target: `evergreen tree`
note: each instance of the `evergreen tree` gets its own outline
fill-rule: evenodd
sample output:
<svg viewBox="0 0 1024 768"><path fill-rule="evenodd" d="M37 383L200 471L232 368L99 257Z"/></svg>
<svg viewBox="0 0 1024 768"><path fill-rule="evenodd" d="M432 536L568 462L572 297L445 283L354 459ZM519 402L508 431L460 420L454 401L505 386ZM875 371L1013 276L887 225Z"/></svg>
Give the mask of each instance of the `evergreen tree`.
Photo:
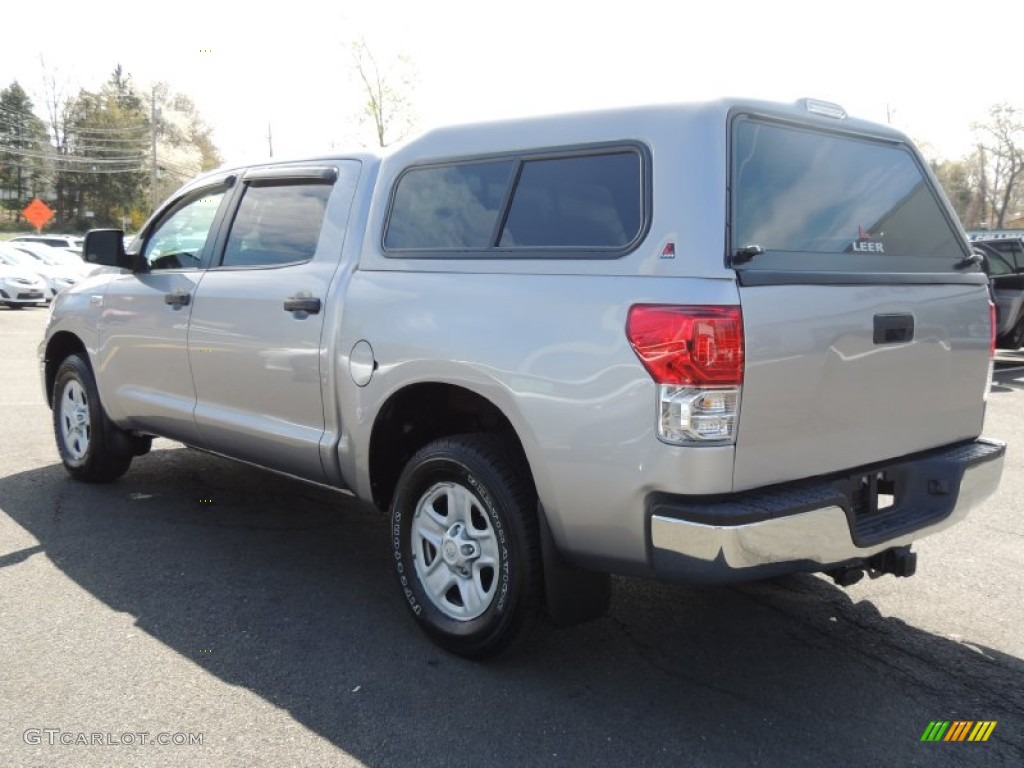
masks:
<svg viewBox="0 0 1024 768"><path fill-rule="evenodd" d="M146 110L130 79L118 65L108 81L99 92L81 91L71 104L67 136L67 153L62 159L66 169L66 202L75 215L73 223L79 228L98 227L119 227L145 197L151 128Z"/></svg>
<svg viewBox="0 0 1024 768"><path fill-rule="evenodd" d="M20 218L20 212L34 196L47 196L51 174L50 169L50 152L44 123L34 114L32 102L18 82L14 81L0 92L0 202L5 209L12 212L15 219Z"/></svg>

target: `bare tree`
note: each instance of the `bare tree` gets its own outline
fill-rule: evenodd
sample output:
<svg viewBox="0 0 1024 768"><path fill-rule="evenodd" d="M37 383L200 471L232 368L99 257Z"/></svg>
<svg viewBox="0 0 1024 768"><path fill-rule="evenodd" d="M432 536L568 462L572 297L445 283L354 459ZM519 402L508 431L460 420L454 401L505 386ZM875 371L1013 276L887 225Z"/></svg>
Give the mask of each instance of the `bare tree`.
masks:
<svg viewBox="0 0 1024 768"><path fill-rule="evenodd" d="M378 59L367 44L365 39L361 38L349 46L356 78L364 93L366 101L358 114L360 125L372 121L377 145L383 147L406 136L415 125L415 112L411 98L417 81L416 69L407 55L398 55L386 61Z"/></svg>
<svg viewBox="0 0 1024 768"><path fill-rule="evenodd" d="M43 92L43 101L47 119L46 121L55 155L54 189L56 200L56 220L58 225L64 224L69 217L69 205L65 198L67 182L63 159L68 153L68 137L72 114L72 101L68 96L66 83L56 69L48 68L42 55L40 55L40 65L42 70Z"/></svg>
<svg viewBox="0 0 1024 768"><path fill-rule="evenodd" d="M937 160L930 163L931 167L963 225L968 228L974 228L978 221L982 221L977 211L979 192L972 183L972 170L968 159L962 160Z"/></svg>
<svg viewBox="0 0 1024 768"><path fill-rule="evenodd" d="M978 141L974 162L976 177L974 181L981 199L982 217L997 230L1003 228L1008 214L1013 213L1013 207L1021 198L1021 183L1024 179L1024 112L1004 102L990 107L988 120L975 125Z"/></svg>
<svg viewBox="0 0 1024 768"><path fill-rule="evenodd" d="M192 99L184 94L173 92L167 83L159 82L152 86L147 108L155 118L154 124L157 160L156 164L157 176L155 189L150 190L152 198L157 201L165 199L186 181L203 171L210 170L222 164L223 160L213 140L212 128L205 123Z"/></svg>

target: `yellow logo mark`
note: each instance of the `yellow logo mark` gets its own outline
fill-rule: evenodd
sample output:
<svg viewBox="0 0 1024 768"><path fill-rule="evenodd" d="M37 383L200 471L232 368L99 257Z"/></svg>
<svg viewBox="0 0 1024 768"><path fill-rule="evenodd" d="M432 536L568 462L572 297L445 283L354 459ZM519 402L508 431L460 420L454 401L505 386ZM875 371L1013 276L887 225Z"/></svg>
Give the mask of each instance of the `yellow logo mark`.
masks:
<svg viewBox="0 0 1024 768"><path fill-rule="evenodd" d="M970 741L974 742L988 741L998 721L931 721L919 740L933 742L941 741L956 742Z"/></svg>

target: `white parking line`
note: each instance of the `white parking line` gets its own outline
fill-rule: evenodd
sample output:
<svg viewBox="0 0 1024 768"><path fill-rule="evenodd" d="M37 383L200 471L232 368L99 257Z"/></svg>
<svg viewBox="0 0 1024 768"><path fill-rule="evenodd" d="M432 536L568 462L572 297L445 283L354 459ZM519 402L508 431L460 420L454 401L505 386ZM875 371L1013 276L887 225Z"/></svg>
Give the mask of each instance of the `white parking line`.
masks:
<svg viewBox="0 0 1024 768"><path fill-rule="evenodd" d="M1020 371L1024 371L1024 365L1014 365L1016 366L1002 367L997 367L994 372L993 377L997 377L1002 374L1007 373L1014 373Z"/></svg>

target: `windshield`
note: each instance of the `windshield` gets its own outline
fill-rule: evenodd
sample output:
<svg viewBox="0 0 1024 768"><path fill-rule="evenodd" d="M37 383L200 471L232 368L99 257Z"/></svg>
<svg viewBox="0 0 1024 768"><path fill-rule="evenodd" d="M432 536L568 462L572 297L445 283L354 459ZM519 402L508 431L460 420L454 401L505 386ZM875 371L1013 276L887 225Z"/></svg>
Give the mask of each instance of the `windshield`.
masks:
<svg viewBox="0 0 1024 768"><path fill-rule="evenodd" d="M767 253L754 259L756 266L778 269L876 271L946 271L968 254L913 154L903 145L833 134L746 118L734 123L732 207L732 251L757 245Z"/></svg>
<svg viewBox="0 0 1024 768"><path fill-rule="evenodd" d="M58 251L48 256L54 263L67 266L82 266L84 263L82 258L74 253Z"/></svg>
<svg viewBox="0 0 1024 768"><path fill-rule="evenodd" d="M30 267L37 265L36 259L18 250L11 249L0 252L0 256L6 264Z"/></svg>
<svg viewBox="0 0 1024 768"><path fill-rule="evenodd" d="M31 250L23 247L15 246L19 250L36 259L50 266L74 266L82 264L81 258L71 253L57 249L50 249L46 251Z"/></svg>
<svg viewBox="0 0 1024 768"><path fill-rule="evenodd" d="M18 252L24 254L32 259L32 260L46 264L52 265L56 263L33 251L19 246L15 246Z"/></svg>

